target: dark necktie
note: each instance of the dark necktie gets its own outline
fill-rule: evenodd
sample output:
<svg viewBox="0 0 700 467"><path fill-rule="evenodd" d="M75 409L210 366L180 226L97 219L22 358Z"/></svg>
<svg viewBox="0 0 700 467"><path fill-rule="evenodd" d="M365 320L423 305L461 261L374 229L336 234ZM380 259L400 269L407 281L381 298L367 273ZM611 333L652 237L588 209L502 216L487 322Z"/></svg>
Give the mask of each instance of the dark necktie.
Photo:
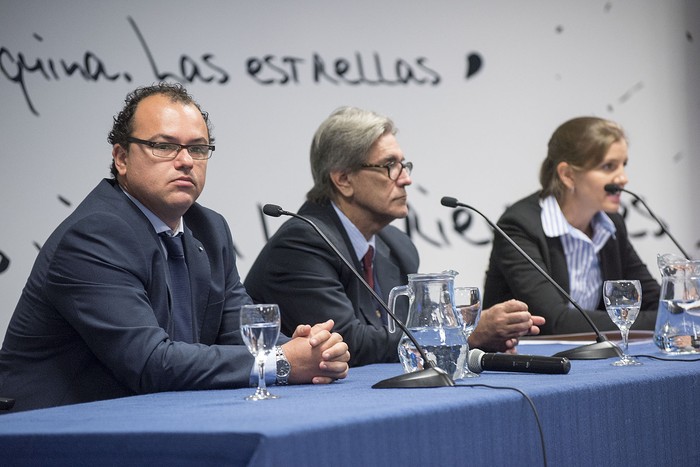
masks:
<svg viewBox="0 0 700 467"><path fill-rule="evenodd" d="M374 248L370 245L366 254L362 259L363 271L365 280L370 287L378 293L380 293L375 286L373 268L373 264ZM372 297L372 303L374 304L377 317L381 318L383 323L387 325L387 321L386 313L382 310L374 297Z"/></svg>
<svg viewBox="0 0 700 467"><path fill-rule="evenodd" d="M374 285L373 264L372 266L373 258L373 254L374 250L372 246L370 245L367 252L362 259L363 269L364 273L364 277L369 286L374 290Z"/></svg>
<svg viewBox="0 0 700 467"><path fill-rule="evenodd" d="M185 259L182 238L181 234L173 237L164 233L160 234L168 253L168 264L171 281L171 293L173 302L172 311L172 316L174 327L174 334L171 339L175 341L193 342L192 319L192 305L191 290L188 269Z"/></svg>

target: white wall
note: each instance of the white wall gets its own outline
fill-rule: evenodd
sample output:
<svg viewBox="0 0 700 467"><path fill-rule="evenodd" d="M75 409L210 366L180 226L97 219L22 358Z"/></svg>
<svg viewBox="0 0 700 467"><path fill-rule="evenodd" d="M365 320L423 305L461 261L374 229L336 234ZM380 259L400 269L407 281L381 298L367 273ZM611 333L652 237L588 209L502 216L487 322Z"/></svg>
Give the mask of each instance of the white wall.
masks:
<svg viewBox="0 0 700 467"><path fill-rule="evenodd" d="M496 220L507 204L537 189L537 172L552 131L567 118L586 114L615 119L627 129L631 140L628 189L642 194L688 251L698 256L700 223L697 215L700 129L700 2L648 0L590 1L537 0L463 1L197 1L0 1L0 158L2 162L0 252L11 263L0 272L0 334L4 331L37 252L37 247L108 171L110 150L105 138L127 92L169 73L179 76L213 118L217 149L209 165L208 183L200 202L223 213L230 222L240 254L239 266L244 276L265 240L258 205L271 202L296 211L311 183L308 165L308 144L318 124L339 105L356 105L390 115L400 128L399 141L415 167L409 201L420 226L412 231L422 257L421 271L432 272L450 268L460 271L458 283L482 285L492 234L482 220L476 219L460 234L452 222L453 211L439 205L442 195L456 196ZM639 236L633 243L655 274L655 254L677 251L644 212L632 208L630 196L625 198L630 232ZM353 85L333 77L333 63L340 58L349 62L348 80L356 79L362 65L365 81ZM396 61L408 64L417 80L396 84ZM272 57L256 78L272 82L263 85L246 70L248 59L261 60ZM90 71L85 77L64 72L62 62L77 63ZM467 79L469 55L481 57L481 67ZM324 73L314 76L314 59L325 64ZM294 58L296 76L284 57ZM267 221L270 232L279 225L278 220Z"/></svg>

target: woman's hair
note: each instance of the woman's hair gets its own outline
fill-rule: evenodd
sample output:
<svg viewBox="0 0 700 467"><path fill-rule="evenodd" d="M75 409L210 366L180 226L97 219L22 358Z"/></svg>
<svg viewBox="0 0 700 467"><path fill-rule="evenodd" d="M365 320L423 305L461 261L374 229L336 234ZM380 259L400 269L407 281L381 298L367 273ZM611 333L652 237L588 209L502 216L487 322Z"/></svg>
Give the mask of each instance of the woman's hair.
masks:
<svg viewBox="0 0 700 467"><path fill-rule="evenodd" d="M314 185L307 195L308 200L321 204L325 204L335 196L335 189L330 176L332 171L357 171L366 160L373 144L382 136L386 134L395 134L397 130L391 119L373 112L353 107L341 107L335 111L319 126L313 138L310 150L310 162Z"/></svg>
<svg viewBox="0 0 700 467"><path fill-rule="evenodd" d="M557 166L562 162L566 162L576 170L587 171L599 164L604 158L612 144L627 139L623 129L616 123L605 119L594 117L579 117L570 120L559 126L553 134L548 144L548 153L540 168L541 199L553 194L558 200L562 197L566 189L557 172Z"/></svg>

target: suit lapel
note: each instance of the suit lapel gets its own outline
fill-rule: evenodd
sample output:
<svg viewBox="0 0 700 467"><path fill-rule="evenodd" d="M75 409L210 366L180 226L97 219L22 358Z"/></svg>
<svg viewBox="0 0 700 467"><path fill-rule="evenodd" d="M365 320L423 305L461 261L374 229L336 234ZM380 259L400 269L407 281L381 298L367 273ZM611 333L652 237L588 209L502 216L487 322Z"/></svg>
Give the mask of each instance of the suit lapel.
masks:
<svg viewBox="0 0 700 467"><path fill-rule="evenodd" d="M549 257L545 257L545 267L549 261L550 276L558 278L557 282L567 293L570 291L569 274L567 263L560 237L546 237L544 241L548 244L548 248L541 249L544 253L549 252Z"/></svg>
<svg viewBox="0 0 700 467"><path fill-rule="evenodd" d="M318 221L318 226L346 259L351 263L357 272L362 276L362 268L360 262L356 257L354 248L340 220L331 205L321 207L318 209L312 204L306 202L299 213L303 215L308 213ZM355 284L356 294L355 302L366 321L377 327L383 327L381 315L377 313L378 306L372 296L359 281L353 276L351 284ZM384 258L386 257L388 248L382 241ZM375 253L375 269L377 266L377 253ZM389 292L382 289L382 293L386 294ZM352 293L350 287L348 289L348 294ZM378 269L377 275L381 274Z"/></svg>
<svg viewBox="0 0 700 467"><path fill-rule="evenodd" d="M372 295L367 291L362 283L353 276L352 282L356 285L358 306L361 313L369 323L379 327L383 326L381 315L377 312L378 306ZM341 253L353 266L356 271L362 276L363 272L360 262L356 257L354 248L353 248L348 236L341 224L339 228L336 225L336 230L330 235L327 234L329 238L338 248ZM377 266L377 253L375 253L375 269ZM379 270L376 274L379 275Z"/></svg>
<svg viewBox="0 0 700 467"><path fill-rule="evenodd" d="M161 254L162 260L162 267L160 275L167 289L163 300L152 300L151 304L155 318L159 324L169 335L173 334L173 325L170 314L172 299L172 287L166 258L163 252L163 244L148 218L141 210L125 193L113 179L104 179L99 186L99 197L109 204L114 211L119 213L129 224L143 231L143 235L151 235L153 248Z"/></svg>

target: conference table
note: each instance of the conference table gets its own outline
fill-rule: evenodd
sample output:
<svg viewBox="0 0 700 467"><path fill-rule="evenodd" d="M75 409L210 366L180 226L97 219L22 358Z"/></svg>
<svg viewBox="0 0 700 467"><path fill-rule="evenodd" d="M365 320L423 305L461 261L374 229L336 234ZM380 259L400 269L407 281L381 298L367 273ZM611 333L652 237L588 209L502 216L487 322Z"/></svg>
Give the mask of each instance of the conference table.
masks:
<svg viewBox="0 0 700 467"><path fill-rule="evenodd" d="M347 379L328 385L271 387L279 400L244 401L252 389L161 393L0 415L0 465L132 465L275 466L298 465L366 466L540 466L552 466L659 465L700 466L700 363L691 360L694 356L671 356L675 361L661 361L641 356L641 367L613 367L610 360L575 360L568 375L551 375L485 371L478 377L457 381L457 387L401 389L372 389L373 383L402 373L400 364L377 364L352 369ZM550 355L578 344L537 340L519 345L520 354ZM630 354L665 356L648 339L630 343ZM541 422L541 434L534 413ZM533 402L534 410L523 393Z"/></svg>

